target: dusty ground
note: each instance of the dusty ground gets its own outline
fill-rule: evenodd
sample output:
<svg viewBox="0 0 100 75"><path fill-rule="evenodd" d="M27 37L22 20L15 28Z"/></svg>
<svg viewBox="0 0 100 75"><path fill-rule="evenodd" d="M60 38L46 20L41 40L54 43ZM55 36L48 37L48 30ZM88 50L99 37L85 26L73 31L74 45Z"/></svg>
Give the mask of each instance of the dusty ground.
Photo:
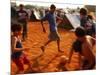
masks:
<svg viewBox="0 0 100 75"><path fill-rule="evenodd" d="M47 23L44 23L47 33L43 33L42 28L40 22L29 22L28 25L28 39L24 42L23 43L24 47L28 47L32 48L30 50L25 52L33 65L33 69L39 72L41 71L42 72L49 72L62 71L62 70L57 68L58 63L59 65L60 60L60 56L63 55L67 56L67 58L71 47L72 42L75 40L75 34L74 36L73 32L70 32L66 30L60 29L59 30L61 41L61 50L65 51L63 52L65 53L59 53L57 49L56 42L53 42L48 45L45 50L45 51L42 56L39 56L43 53L42 52L40 48L48 39L48 34L49 32ZM74 53L72 57L71 63L70 64L66 64L65 66L67 69L67 70L71 71L75 70L79 68L78 63L79 62L78 59L77 53ZM12 71L14 74L17 70L17 69L16 65L12 62ZM29 69L28 71L28 67L26 64L25 66L25 73L29 73L30 71ZM94 49L94 53L95 55L95 51Z"/></svg>

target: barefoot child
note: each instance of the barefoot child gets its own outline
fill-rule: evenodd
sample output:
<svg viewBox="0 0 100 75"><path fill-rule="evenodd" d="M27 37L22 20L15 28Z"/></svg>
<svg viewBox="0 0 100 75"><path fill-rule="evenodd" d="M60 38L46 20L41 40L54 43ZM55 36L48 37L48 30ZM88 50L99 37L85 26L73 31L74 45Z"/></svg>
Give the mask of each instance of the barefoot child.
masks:
<svg viewBox="0 0 100 75"><path fill-rule="evenodd" d="M93 68L95 65L95 60L96 62L95 57L92 52L93 47L95 43L95 39L93 37L89 36L86 35L85 30L85 29L81 27L77 27L79 28L76 28L75 34L77 38L76 40L72 45L72 50L70 51L69 60L68 62L72 61L71 60L71 56L72 58L73 51L77 52L79 56L79 63L80 69L84 69L85 70L89 69L93 69ZM82 65L81 63L82 57L83 55L84 57L85 60L83 61L85 61Z"/></svg>
<svg viewBox="0 0 100 75"><path fill-rule="evenodd" d="M57 28L56 18L57 18L61 19L55 15L56 6L52 4L50 7L50 11L44 16L46 17L43 17L41 21L41 22L43 26L43 20L48 20L49 24L50 32L49 36L49 40L44 44L45 45L40 48L44 51L46 46L53 41L56 41L57 42L58 50L59 52L63 52L60 50L60 39Z"/></svg>
<svg viewBox="0 0 100 75"><path fill-rule="evenodd" d="M30 65L28 66L32 69L30 62L27 58L25 54L22 52L25 50L29 50L29 48L23 48L20 36L21 36L21 33L22 29L20 25L18 24L14 24L12 25L11 26L12 35L11 38L11 48L12 52L11 57L12 61L15 63L18 68L18 73L23 73L24 71L24 63Z"/></svg>

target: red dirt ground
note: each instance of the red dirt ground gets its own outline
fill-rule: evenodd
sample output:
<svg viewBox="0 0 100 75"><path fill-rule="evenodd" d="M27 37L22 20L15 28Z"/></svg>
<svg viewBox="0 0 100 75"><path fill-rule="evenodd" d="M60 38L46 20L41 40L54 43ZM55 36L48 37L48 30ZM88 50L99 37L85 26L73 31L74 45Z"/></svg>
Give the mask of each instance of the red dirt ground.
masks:
<svg viewBox="0 0 100 75"><path fill-rule="evenodd" d="M73 32L62 29L60 29L58 30L60 35L61 43L61 50L65 51L63 52L65 53L58 53L56 42L53 42L51 43L47 46L43 55L39 57L37 56L41 55L42 52L40 48L48 39L48 32L49 34L48 24L46 22L44 23L46 31L46 32L45 34L42 30L41 23L39 22L29 22L28 25L28 38L24 43L23 41L23 45L24 47L28 47L32 48L30 50L25 52L27 55L29 59L33 65L33 69L39 72L40 69L42 73L43 72L57 72L55 71L59 72L63 70L57 68L58 63L59 65L60 60L60 56L63 55L67 56L67 58L71 47L72 42L75 40L75 36ZM72 57L71 63L70 64L66 64L65 67L70 71L71 71L75 70L79 68L78 64L79 60L78 62L78 57L77 53L74 53ZM18 70L17 69L16 65L12 62L11 66L12 70L12 73L14 73ZM29 73L30 71L27 69L28 67L29 66L25 65L25 73ZM96 53L95 51L95 47L94 50L94 54ZM37 60L35 59L38 58Z"/></svg>

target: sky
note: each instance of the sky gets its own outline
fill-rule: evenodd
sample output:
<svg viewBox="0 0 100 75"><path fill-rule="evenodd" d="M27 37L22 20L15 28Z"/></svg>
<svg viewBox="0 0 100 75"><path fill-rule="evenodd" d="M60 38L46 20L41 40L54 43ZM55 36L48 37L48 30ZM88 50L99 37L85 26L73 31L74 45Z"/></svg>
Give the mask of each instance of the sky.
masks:
<svg viewBox="0 0 100 75"><path fill-rule="evenodd" d="M35 5L44 6L51 6L49 5L54 4L57 6L55 7L62 8L67 8L65 7L76 8L77 6L82 7L84 5L96 5L96 0L12 0L10 1L15 1L17 5L22 4L26 5L27 4Z"/></svg>

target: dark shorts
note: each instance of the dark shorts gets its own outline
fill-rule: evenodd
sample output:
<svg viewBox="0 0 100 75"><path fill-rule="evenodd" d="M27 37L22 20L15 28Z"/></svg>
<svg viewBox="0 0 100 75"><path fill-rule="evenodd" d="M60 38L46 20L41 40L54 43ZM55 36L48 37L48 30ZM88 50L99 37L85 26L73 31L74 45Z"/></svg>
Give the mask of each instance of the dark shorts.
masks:
<svg viewBox="0 0 100 75"><path fill-rule="evenodd" d="M59 35L57 31L51 31L48 37L49 37L49 39L53 41L58 40L60 39Z"/></svg>

